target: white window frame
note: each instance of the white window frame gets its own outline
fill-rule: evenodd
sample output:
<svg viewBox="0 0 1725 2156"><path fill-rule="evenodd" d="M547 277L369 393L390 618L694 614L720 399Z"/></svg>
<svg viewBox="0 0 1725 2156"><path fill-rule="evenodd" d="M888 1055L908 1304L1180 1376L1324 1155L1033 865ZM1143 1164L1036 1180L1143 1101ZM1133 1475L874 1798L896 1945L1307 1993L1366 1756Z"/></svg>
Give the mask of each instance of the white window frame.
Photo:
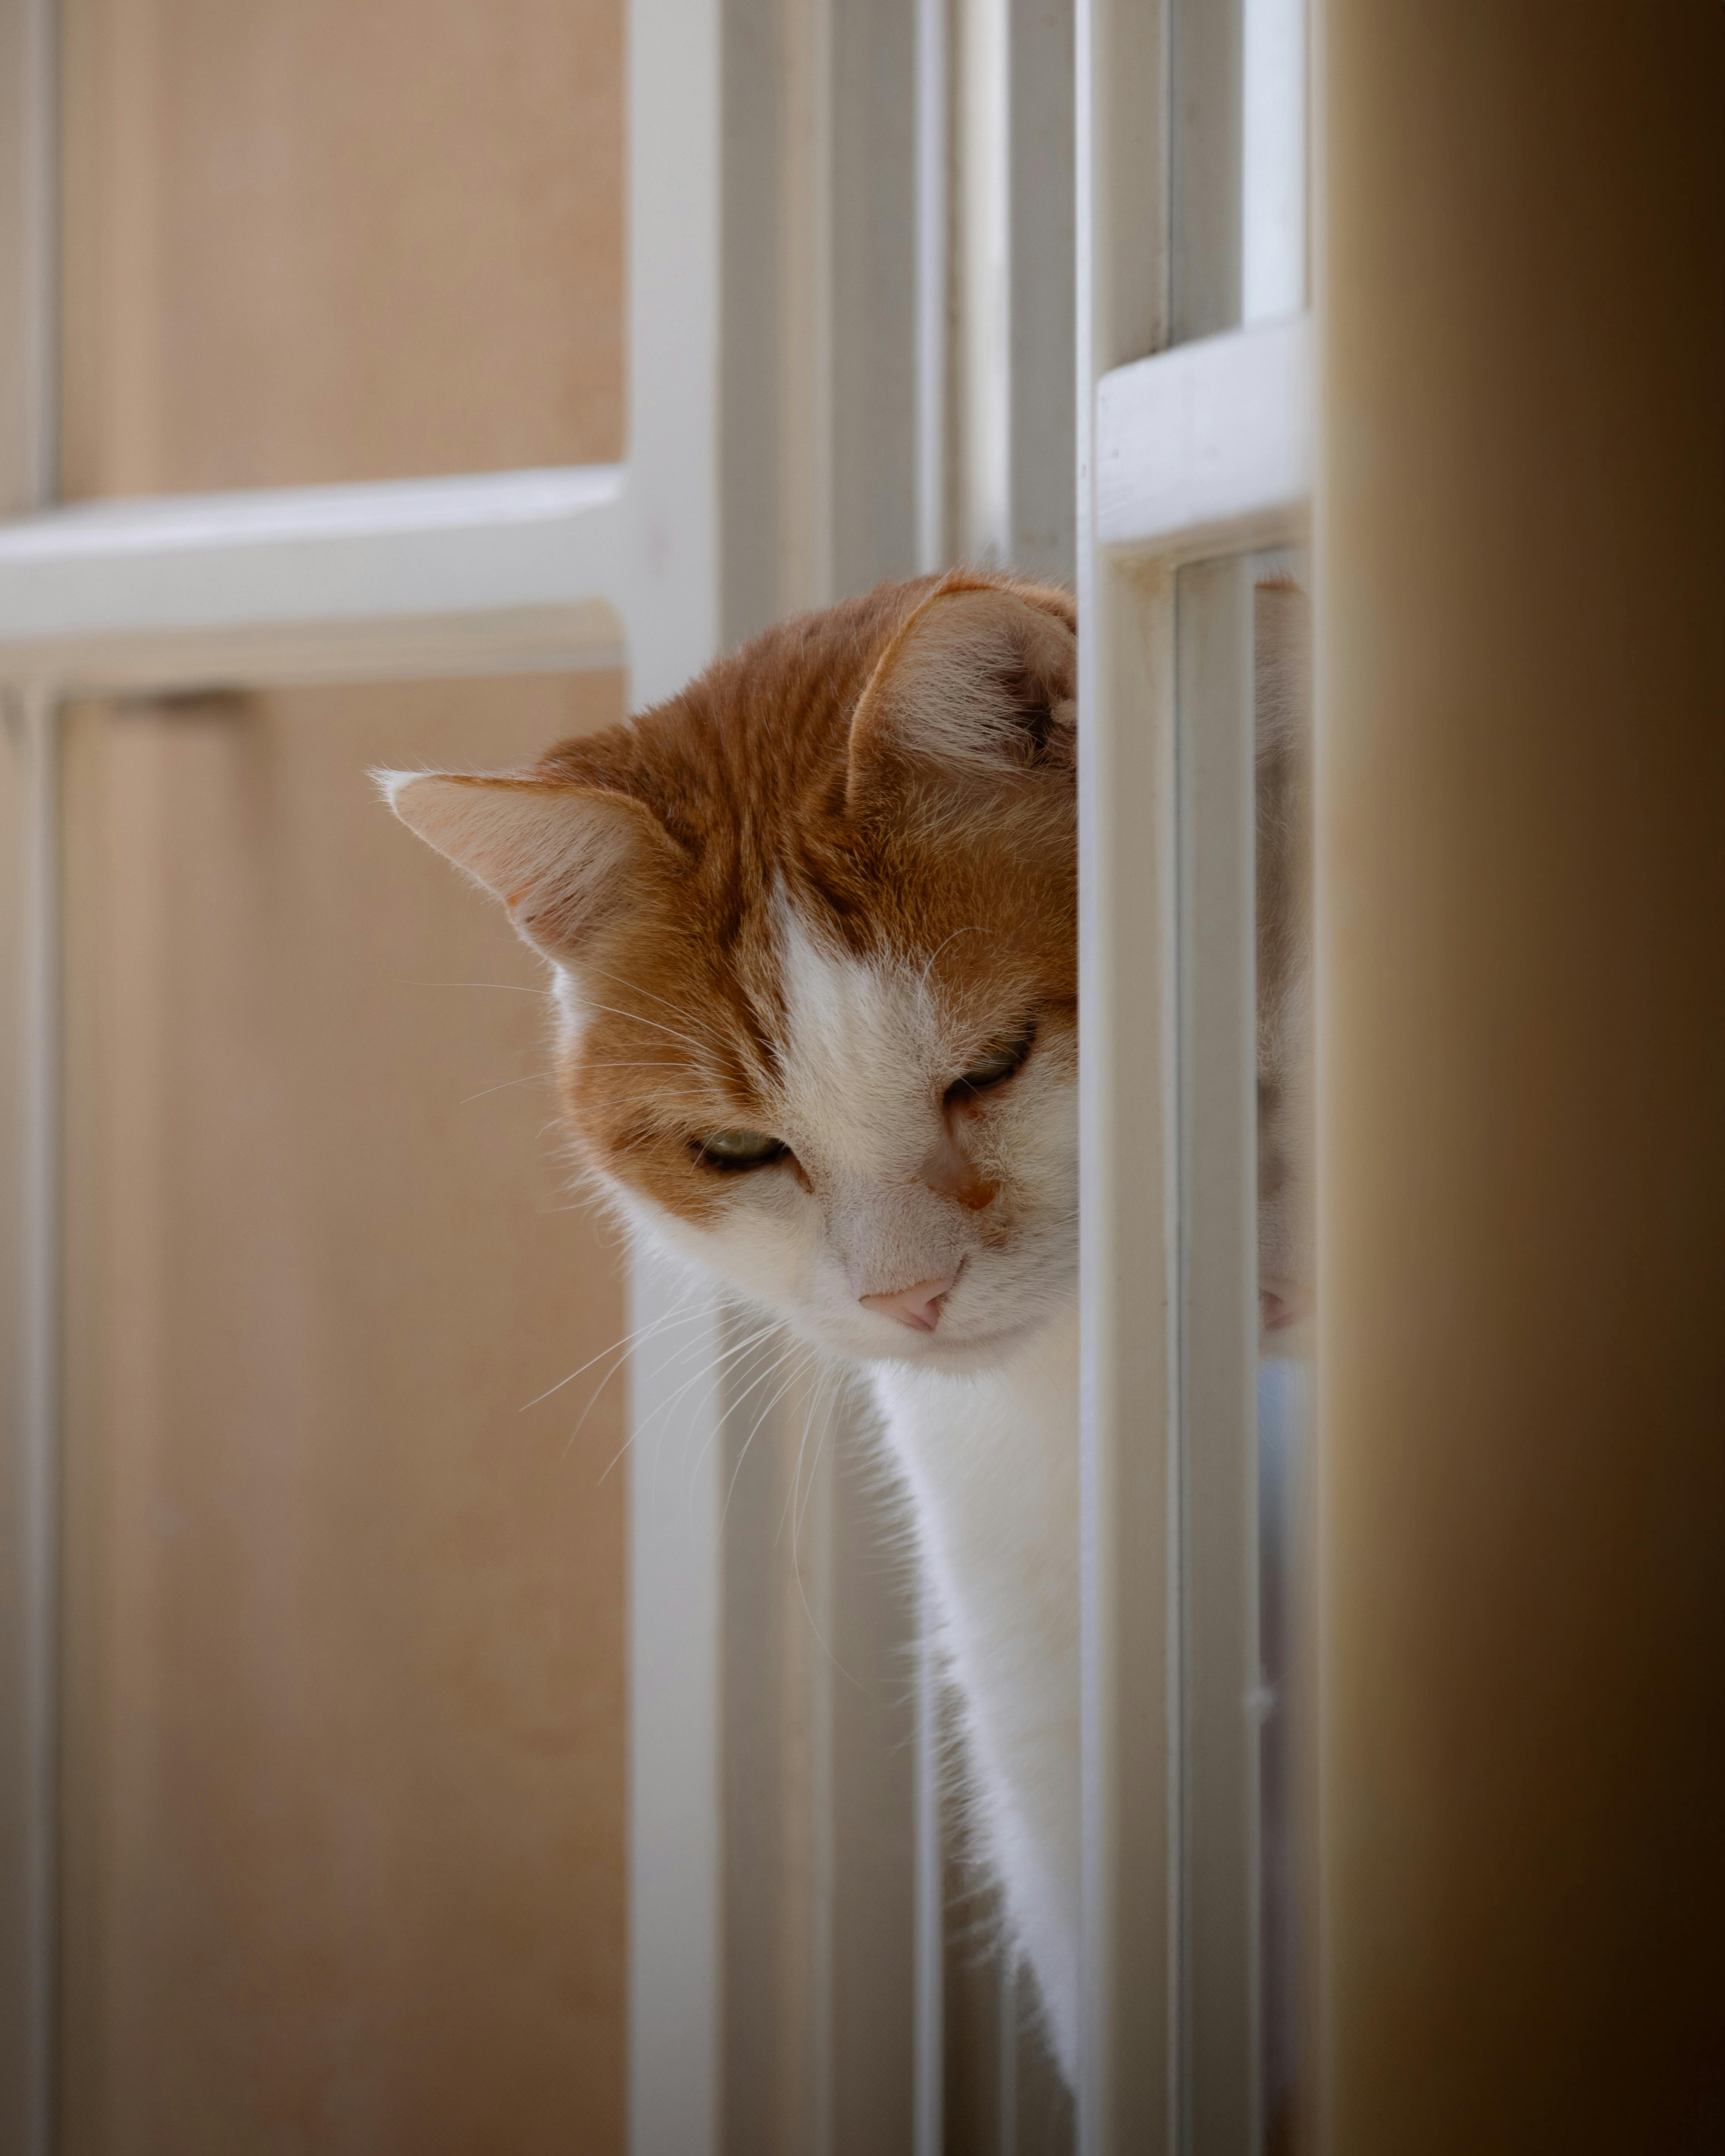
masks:
<svg viewBox="0 0 1725 2156"><path fill-rule="evenodd" d="M1304 295L1304 9L1282 0L1176 13L1177 0L1078 0L1077 39L1083 1657L1084 1883L1079 2111L1081 2156L1254 2156L1260 2142L1250 1777L1257 1702L1254 1438L1249 1370L1255 1293L1254 1240L1240 1193L1255 1188L1250 1079L1252 945L1250 608L1238 606L1232 650L1182 654L1176 595L1181 567L1301 539L1312 491L1314 354ZM1200 171L1240 160L1224 180L1175 199L1174 74L1219 59L1195 46L1233 37L1234 115L1187 121L1210 136L1185 146ZM1234 254L1239 327L1181 342L1180 249L1204 271ZM1202 1432L1225 1457L1219 1476L1191 1448L1222 1393L1232 1425ZM1194 1664L1195 1637L1234 1642L1232 1665ZM1223 1851L1204 1845L1217 1820L1235 1832Z"/></svg>
<svg viewBox="0 0 1725 2156"><path fill-rule="evenodd" d="M58 711L74 697L625 665L636 704L671 693L719 647L721 560L721 0L629 0L628 461L620 465L42 509L0 526L0 677L26 798L18 1103L8 1142L23 1252L15 1438L0 1474L12 1528L20 1649L0 1686L0 1948L18 1990L23 2079L0 2091L29 2156L53 2148L59 1328ZM1080 2138L1086 2156L1191 2146L1192 2079L1183 1933L1183 1374L1194 1355L1183 1271L1190 1219L1207 1202L1183 1116L1182 850L1174 583L1178 565L1301 535L1312 474L1312 333L1303 317L1171 346L1169 143L1172 0L1077 0L1077 367L1081 725L1085 1887ZM701 2156L720 2146L717 1538L634 1502L631 1513L630 2104L636 2156ZM0 275L23 341L0 357L15 493L40 499L50 470L50 25L47 0L0 5L15 162L0 184ZM948 85L937 0L919 13L918 462L920 547L934 567L952 544L945 339ZM918 1935L918 2156L935 2156L939 2117L939 1887L925 1802ZM716 1409L637 1365L636 1421L677 1418L680 1445L703 1464L691 1501L717 1522ZM1271 312L1289 278L1273 172L1255 213L1245 176L1248 278ZM1006 377L1008 477L1034 459L1049 357L1034 351ZM1245 95L1288 45L1286 0L1244 0ZM1244 1548L1202 1590L1227 1601L1250 1594ZM663 1315L662 1291L640 1275L632 1322ZM1004 159L1016 194L1037 198L1023 145ZM1304 156L1271 130L1259 165Z"/></svg>

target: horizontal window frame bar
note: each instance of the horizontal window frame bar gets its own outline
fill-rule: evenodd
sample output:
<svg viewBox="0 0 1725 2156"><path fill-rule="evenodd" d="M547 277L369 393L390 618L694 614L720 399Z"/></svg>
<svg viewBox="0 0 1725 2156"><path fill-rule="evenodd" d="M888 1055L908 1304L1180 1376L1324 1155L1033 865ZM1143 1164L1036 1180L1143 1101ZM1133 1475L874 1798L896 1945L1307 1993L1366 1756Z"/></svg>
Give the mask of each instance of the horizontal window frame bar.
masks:
<svg viewBox="0 0 1725 2156"><path fill-rule="evenodd" d="M394 533L551 522L619 500L627 484L627 466L616 464L490 471L442 477L94 500L62 504L0 525L0 563L44 563L58 559L96 561L138 555L172 555L216 547L379 536Z"/></svg>
<svg viewBox="0 0 1725 2156"><path fill-rule="evenodd" d="M0 678L53 681L59 693L115 694L622 665L640 581L626 467L607 465L346 486L250 491L71 506L0 525Z"/></svg>
<svg viewBox="0 0 1725 2156"><path fill-rule="evenodd" d="M1106 373L1096 384L1095 423L1095 536L1100 550L1124 561L1178 562L1252 549L1302 535L1309 512L1313 462L1312 327L1303 315L1175 346Z"/></svg>

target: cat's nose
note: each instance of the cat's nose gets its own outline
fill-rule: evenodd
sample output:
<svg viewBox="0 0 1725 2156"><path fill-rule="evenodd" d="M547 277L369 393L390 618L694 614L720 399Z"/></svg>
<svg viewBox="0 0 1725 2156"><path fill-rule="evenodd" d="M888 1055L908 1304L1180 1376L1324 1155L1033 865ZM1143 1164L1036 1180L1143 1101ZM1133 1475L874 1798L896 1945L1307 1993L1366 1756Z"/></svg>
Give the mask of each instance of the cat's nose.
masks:
<svg viewBox="0 0 1725 2156"><path fill-rule="evenodd" d="M1312 1312L1312 1300L1310 1291L1297 1283L1282 1278L1260 1281L1260 1321L1265 1332L1281 1331L1298 1324Z"/></svg>
<svg viewBox="0 0 1725 2156"><path fill-rule="evenodd" d="M864 1307L890 1316L911 1329L932 1332L937 1326L942 1299L956 1284L957 1274L922 1281L896 1291L864 1295L858 1299Z"/></svg>

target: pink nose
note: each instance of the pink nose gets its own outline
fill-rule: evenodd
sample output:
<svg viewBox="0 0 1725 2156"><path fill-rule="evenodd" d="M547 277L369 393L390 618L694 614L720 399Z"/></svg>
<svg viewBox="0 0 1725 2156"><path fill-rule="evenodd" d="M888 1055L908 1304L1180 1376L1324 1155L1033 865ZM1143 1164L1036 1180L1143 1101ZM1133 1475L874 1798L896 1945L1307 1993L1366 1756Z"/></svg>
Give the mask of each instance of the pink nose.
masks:
<svg viewBox="0 0 1725 2156"><path fill-rule="evenodd" d="M896 1291L865 1295L858 1298L864 1307L882 1312L912 1329L931 1332L937 1328L942 1300L956 1283L956 1275L922 1281Z"/></svg>

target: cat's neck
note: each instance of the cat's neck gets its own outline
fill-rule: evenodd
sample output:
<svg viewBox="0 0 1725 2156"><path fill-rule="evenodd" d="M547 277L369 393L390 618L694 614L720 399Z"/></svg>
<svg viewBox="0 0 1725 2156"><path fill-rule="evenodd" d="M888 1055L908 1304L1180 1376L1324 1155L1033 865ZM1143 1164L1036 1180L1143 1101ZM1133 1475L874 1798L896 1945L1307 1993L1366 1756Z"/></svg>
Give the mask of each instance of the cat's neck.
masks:
<svg viewBox="0 0 1725 2156"><path fill-rule="evenodd" d="M875 1371L875 1385L886 1435L909 1486L917 1535L935 1604L934 1630L957 1679L972 1769L972 1811L991 1858L1009 1882L1012 1918L1041 1979L1055 2048L1070 2074L1076 2046L1079 1819L1078 1319L1076 1301L992 1370L961 1375L886 1365Z"/></svg>
<svg viewBox="0 0 1725 2156"><path fill-rule="evenodd" d="M957 1373L892 1365L877 1366L874 1384L890 1438L909 1482L927 1555L937 1570L949 1564L1006 1568L1029 1562L1039 1578L1063 1592L1076 1566L1078 1313L1075 1300L992 1368Z"/></svg>

